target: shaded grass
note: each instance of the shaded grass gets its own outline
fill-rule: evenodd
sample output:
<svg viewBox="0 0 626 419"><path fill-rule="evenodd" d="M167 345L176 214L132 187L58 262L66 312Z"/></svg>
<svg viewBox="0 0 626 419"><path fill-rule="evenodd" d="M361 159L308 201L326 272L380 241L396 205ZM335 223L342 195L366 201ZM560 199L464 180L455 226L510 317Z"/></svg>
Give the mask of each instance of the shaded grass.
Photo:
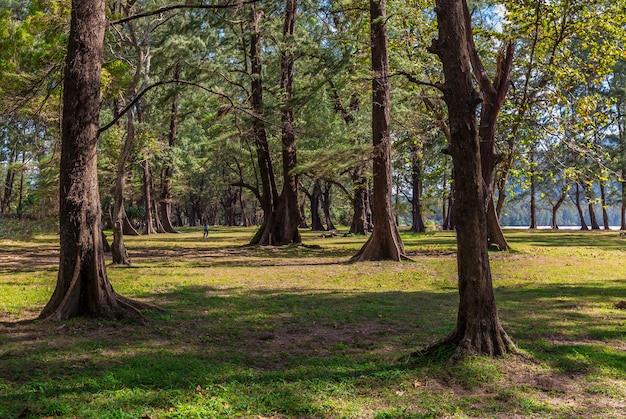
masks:
<svg viewBox="0 0 626 419"><path fill-rule="evenodd" d="M178 234L126 238L133 267L108 267L109 276L118 293L156 303L168 311L164 313L147 313L148 325L90 319L0 327L0 417L15 417L24 410L23 417L138 418L242 417L327 418L530 417L623 417L626 382L626 315L612 304L626 298L624 244L615 233L544 232L510 231L506 233L515 251L491 254L497 302L506 330L531 358L469 359L452 367L446 364L448 352L409 366L398 359L440 337L454 327L457 301L454 233L422 235L402 234L414 262L345 263L365 238L361 237L322 238L305 231L305 243L318 245L319 249L245 247L253 229L211 229L209 240L202 240L202 229L187 229ZM0 314L5 320L34 317L51 295L56 277L55 238L36 235L32 241L5 243L2 253L24 263L0 263Z"/></svg>

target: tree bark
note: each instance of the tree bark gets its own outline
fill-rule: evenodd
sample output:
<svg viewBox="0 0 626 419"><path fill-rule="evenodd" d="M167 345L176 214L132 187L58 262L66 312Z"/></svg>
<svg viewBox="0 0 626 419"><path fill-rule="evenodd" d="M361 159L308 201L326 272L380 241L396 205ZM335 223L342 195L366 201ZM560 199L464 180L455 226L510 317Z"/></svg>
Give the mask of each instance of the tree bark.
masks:
<svg viewBox="0 0 626 419"><path fill-rule="evenodd" d="M327 181L323 190L321 203L326 225L326 229L330 231L337 230L331 218L331 210L330 212L331 204L331 189L332 183Z"/></svg>
<svg viewBox="0 0 626 419"><path fill-rule="evenodd" d="M351 173L354 195L352 199L353 215L351 226L349 232L351 234L364 235L372 230L368 217L368 211L369 205L367 179L363 176L361 168L355 168Z"/></svg>
<svg viewBox="0 0 626 419"><path fill-rule="evenodd" d="M322 223L319 211L320 203L320 199L322 194L321 187L321 182L318 180L314 180L313 188L309 196L310 203L311 219L311 231L324 231L324 227Z"/></svg>
<svg viewBox="0 0 626 419"><path fill-rule="evenodd" d="M352 257L351 261L376 260L383 260L387 259L399 261L406 257L403 243L394 219L391 195L392 189L390 125L390 96L387 29L386 24L386 0L370 0L370 19L371 53L373 78L372 83L372 132L373 154L373 183L374 187L373 206L374 228L372 234L360 250Z"/></svg>
<svg viewBox="0 0 626 419"><path fill-rule="evenodd" d="M422 190L422 170L423 162L421 157L422 151L421 143L413 145L412 156L411 184L412 188L412 197L411 201L412 215L412 221L411 232L418 233L422 233L426 231L425 225L423 220L421 200Z"/></svg>
<svg viewBox="0 0 626 419"><path fill-rule="evenodd" d="M562 191L561 195L557 201L552 207L552 217L551 228L556 230L560 228L559 227L557 221L557 213L559 209L565 200L565 199L567 195L567 190L564 188Z"/></svg>
<svg viewBox="0 0 626 419"><path fill-rule="evenodd" d="M113 263L129 265L131 264L129 256L124 244L123 236L124 224L128 220L124 207L124 193L126 174L126 165L135 142L134 111L130 110L127 115L126 137L122 151L119 158L116 173L116 180L114 192L113 227L113 241L111 248Z"/></svg>
<svg viewBox="0 0 626 419"><path fill-rule="evenodd" d="M178 233L172 223L172 191L173 163L169 162L165 167L163 171L163 178L161 195L159 205L159 213L161 224L165 232L174 233ZM168 146L172 150L176 145L178 134L178 109L180 97L179 92L175 91L173 95L170 118L170 128L168 136ZM174 80L179 80L181 71L179 62L175 67L173 76Z"/></svg>
<svg viewBox="0 0 626 419"><path fill-rule="evenodd" d="M606 192L604 184L602 181L599 182L600 186L601 200L602 208L602 212L603 226L605 230L610 230L609 216L608 215L607 208L608 208L606 196Z"/></svg>
<svg viewBox="0 0 626 419"><path fill-rule="evenodd" d="M578 180L576 184L575 201L575 205L577 209L580 221L581 226L581 230L589 230L589 228L585 220L584 215L582 208L580 196L580 187L578 182Z"/></svg>
<svg viewBox="0 0 626 419"><path fill-rule="evenodd" d="M475 113L482 97L473 88L468 48L470 44L468 39L472 34L466 0L437 0L436 10L440 37L433 41L430 51L438 55L443 63L445 82L441 88L448 107L451 134L450 151L454 165L455 199L454 213L457 230L457 256L460 300L456 327L450 334L423 352L430 354L442 345L454 344L457 348L453 359L475 354L498 356L515 349L514 344L503 329L498 316L493 291L487 244L487 223L484 181L481 165L481 151Z"/></svg>
<svg viewBox="0 0 626 419"><path fill-rule="evenodd" d="M294 127L294 112L292 98L294 77L295 47L294 33L295 29L297 6L297 0L286 0L283 33L284 48L281 52L281 80L280 84L283 98L281 113L283 187L282 192L271 211L264 221L258 243L264 245L276 245L297 244L301 243L299 228L301 217L298 204L298 178L294 171L297 165L296 141Z"/></svg>
<svg viewBox="0 0 626 419"><path fill-rule="evenodd" d="M249 244L272 244L272 238L266 228L269 223L273 223L273 212L276 207L279 198L272 161L264 118L263 83L263 70L260 25L261 12L257 11L256 4L252 3L250 7L250 49L249 53L251 64L251 104L255 114L253 121L253 135L257 156L262 188L261 203L264 217L262 225Z"/></svg>
<svg viewBox="0 0 626 419"><path fill-rule="evenodd" d="M148 235L156 233L153 220L154 215L154 211L152 195L152 173L150 167L149 159L146 157L142 163L143 173L143 191L145 207L144 230L144 234Z"/></svg>
<svg viewBox="0 0 626 419"><path fill-rule="evenodd" d="M118 318L130 317L141 318L140 309L149 305L130 300L115 293L107 277L103 248L101 225L101 213L97 173L97 147L99 124L101 67L104 36L106 26L105 5L104 0L74 0L72 4L71 23L64 77L61 157L60 170L60 262L56 288L50 300L40 314L39 318L47 320L62 320L78 316Z"/></svg>
<svg viewBox="0 0 626 419"><path fill-rule="evenodd" d="M531 165L530 170L531 170L530 177L530 229L537 229L537 225L536 196L536 178L535 170L534 153L531 149L530 154L530 161Z"/></svg>

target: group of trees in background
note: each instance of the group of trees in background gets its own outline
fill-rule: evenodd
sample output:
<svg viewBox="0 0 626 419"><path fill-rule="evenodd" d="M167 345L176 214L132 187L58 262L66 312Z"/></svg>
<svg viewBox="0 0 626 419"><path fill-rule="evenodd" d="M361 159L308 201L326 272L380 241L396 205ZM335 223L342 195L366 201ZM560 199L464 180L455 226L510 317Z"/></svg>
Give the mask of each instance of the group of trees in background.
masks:
<svg viewBox="0 0 626 419"><path fill-rule="evenodd" d="M527 2L438 0L434 12L429 2L344 1L313 3L294 0L169 4L156 2L52 1L2 1L2 43L0 51L0 148L4 181L0 216L46 218L60 210L61 260L56 291L40 317L56 320L83 314L112 317L137 316L146 305L115 294L106 277L100 223L104 220L113 230L113 262L129 263L123 240L124 234L175 232L175 225L200 223L260 224L251 244L274 245L297 243L308 212L313 228L322 228L320 206L329 230L340 207L348 215L351 233L374 232L353 260L405 258L392 204L411 203L412 232L425 231L425 216L439 211L443 229L457 228L460 302L457 328L437 345L454 343L460 353L501 354L515 348L497 318L486 245L508 248L498 222L510 191L529 190L530 227L537 227L537 199L550 203L556 229L556 213L569 196L577 208L582 226L586 228L585 209L592 228L600 228L593 206L601 206L604 226L608 228L607 208L613 201L621 204L621 227L626 229L626 156L624 132L624 74L626 26L623 1L531 1Z"/></svg>
<svg viewBox="0 0 626 419"><path fill-rule="evenodd" d="M372 119L369 5L358 1L305 2L272 1L232 3L232 7L212 8L198 2L185 5L141 1L108 3L102 82L102 130L98 147L99 181L106 226L128 234L175 231L175 226L204 224L263 225L253 242L278 244L298 240L298 225L321 230L344 224L355 234L372 231ZM469 2L477 49L488 73L495 75L499 51L509 42L513 51L510 65L511 85L502 103L498 127L492 134L494 146L485 178L495 197L493 211L508 222L536 227L539 208L550 214L547 221L556 228L562 206L575 211L577 224L594 228L618 222L625 229L624 180L626 176L624 19L620 2L598 1L482 1ZM69 2L2 0L0 51L0 217L54 218L58 212L58 168L63 64L69 21ZM423 231L428 223L454 228L452 159L443 152L450 135L441 94L434 86L442 77L440 62L425 50L438 29L429 1L389 2L386 32L389 39L390 128L393 208L398 222L410 224L412 231ZM287 223L271 221L277 217L290 219ZM521 198L525 204L505 205Z"/></svg>

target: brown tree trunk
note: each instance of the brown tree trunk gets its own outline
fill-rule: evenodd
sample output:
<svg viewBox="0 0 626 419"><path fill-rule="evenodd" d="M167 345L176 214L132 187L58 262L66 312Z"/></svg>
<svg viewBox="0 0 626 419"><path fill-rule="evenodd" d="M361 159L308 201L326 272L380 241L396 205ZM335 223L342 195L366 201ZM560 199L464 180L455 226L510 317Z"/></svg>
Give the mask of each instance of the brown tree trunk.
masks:
<svg viewBox="0 0 626 419"><path fill-rule="evenodd" d="M165 231L171 233L178 233L172 223L172 193L173 163L169 162L164 169L163 174L163 178L159 209L159 213L161 224ZM176 90L173 95L170 118L170 128L168 136L168 144L170 149L173 149L176 145L178 134L178 110L180 95ZM174 80L179 80L181 71L179 62L175 67L173 76Z"/></svg>
<svg viewBox="0 0 626 419"><path fill-rule="evenodd" d="M101 67L104 36L106 26L105 5L104 0L74 0L72 4L71 23L64 78L61 158L60 171L60 262L56 288L50 300L42 311L39 318L49 320L62 320L78 316L89 316L115 318L132 317L142 317L139 309L149 305L130 300L115 293L108 279L104 259L101 225L101 213L97 173L97 147L99 124Z"/></svg>
<svg viewBox="0 0 626 419"><path fill-rule="evenodd" d="M465 0L437 0L436 10L440 38L434 40L430 50L439 56L443 64L446 83L441 87L449 112L450 130L452 135L449 149L454 162L455 204L454 210L457 232L459 292L460 298L456 327L447 337L426 349L425 353L433 353L440 345L455 344L457 349L453 359L473 354L483 354L491 356L502 355L516 348L500 323L494 297L487 245L487 228L484 180L482 173L479 138L476 126L475 110L482 97L473 89L468 47L470 46L468 37L472 36L468 9Z"/></svg>
<svg viewBox="0 0 626 419"><path fill-rule="evenodd" d="M332 186L331 182L326 182L324 190L323 190L321 203L326 225L326 229L330 231L333 230L337 230L331 218L331 210L330 212L331 204L331 186Z"/></svg>
<svg viewBox="0 0 626 419"><path fill-rule="evenodd" d="M352 257L350 261L377 260L383 260L387 259L399 261L406 257L403 243L394 219L391 195L392 189L390 125L390 96L387 30L386 25L386 0L370 0L370 18L371 52L373 78L372 83L372 132L373 154L373 181L374 187L373 206L374 228L372 234L360 250Z"/></svg>
<svg viewBox="0 0 626 419"><path fill-rule="evenodd" d="M577 180L576 186L575 199L575 203L578 213L580 221L581 226L581 230L589 230L589 228L586 222L584 217L584 213L582 208L580 195L580 187L578 182Z"/></svg>
<svg viewBox="0 0 626 419"><path fill-rule="evenodd" d="M622 169L621 174L622 174L621 189L621 200L620 221L620 230L626 230L626 169Z"/></svg>
<svg viewBox="0 0 626 419"><path fill-rule="evenodd" d="M602 208L602 212L603 226L605 230L610 230L609 216L608 215L607 208L608 208L606 196L606 192L604 184L601 180L600 183L601 200Z"/></svg>
<svg viewBox="0 0 626 419"><path fill-rule="evenodd" d="M272 244L272 239L266 226L274 222L274 211L278 203L279 196L267 137L267 132L264 120L263 83L263 75L260 21L262 13L257 11L256 6L253 2L250 6L250 56L252 77L251 84L251 102L255 115L253 122L253 136L256 150L262 189L262 197L261 204L264 216L263 223L249 244Z"/></svg>
<svg viewBox="0 0 626 419"><path fill-rule="evenodd" d="M322 223L319 211L320 203L320 199L322 194L321 187L321 182L318 180L314 180L313 188L309 196L310 203L311 219L311 231L324 231L324 227Z"/></svg>
<svg viewBox="0 0 626 419"><path fill-rule="evenodd" d="M154 215L154 211L152 195L152 175L148 157L142 162L143 174L143 190L145 207L144 230L144 234L150 235L156 233L153 220Z"/></svg>
<svg viewBox="0 0 626 419"><path fill-rule="evenodd" d="M423 220L421 200L422 190L422 170L423 162L421 156L422 151L421 148L421 144L415 144L412 153L412 169L411 173L412 195L411 203L412 213L412 219L411 232L418 233L422 233L426 231L425 225Z"/></svg>
<svg viewBox="0 0 626 419"><path fill-rule="evenodd" d="M352 198L353 216L351 226L349 233L352 234L364 235L371 231L367 214L369 205L368 194L367 180L362 174L362 169L356 167L352 172L352 182L354 190L354 197Z"/></svg>
<svg viewBox="0 0 626 419"><path fill-rule="evenodd" d="M281 111L283 190L269 216L262 227L262 232L258 243L264 245L283 245L295 243L301 243L301 237L298 229L301 221L301 216L298 205L298 180L294 170L297 164L296 140L294 129L294 110L291 102L293 89L295 56L294 55L295 44L294 35L297 7L297 0L286 0L283 34L284 47L281 53L281 89L284 102Z"/></svg>
<svg viewBox="0 0 626 419"><path fill-rule="evenodd" d="M10 152L9 158L8 167L5 179L2 201L1 199L0 204L0 214L4 214L9 212L10 206L10 202L12 197L13 187L15 175L15 171L12 166L16 159L17 153L15 149Z"/></svg>
<svg viewBox="0 0 626 419"><path fill-rule="evenodd" d="M592 201L593 199L593 191L591 190L591 186L589 185L586 190L586 197L588 204L588 208L590 220L591 228L593 230L599 230L600 228L599 223L598 225L597 219Z"/></svg>
<svg viewBox="0 0 626 419"><path fill-rule="evenodd" d="M531 163L530 186L530 224L529 229L537 229L537 225L536 200L536 176L534 170L534 154L535 153L531 152Z"/></svg>
<svg viewBox="0 0 626 419"><path fill-rule="evenodd" d="M130 259L124 244L123 236L124 224L128 219L124 207L124 193L126 174L126 165L130 156L135 140L134 111L130 110L127 115L126 139L118 162L116 174L116 180L114 192L113 227L113 241L111 246L112 258L114 264L121 264L130 265Z"/></svg>
<svg viewBox="0 0 626 419"><path fill-rule="evenodd" d="M560 228L559 227L557 221L557 213L559 209L565 200L567 193L565 187L562 191L561 195L558 200L552 207L552 219L551 228L556 230Z"/></svg>

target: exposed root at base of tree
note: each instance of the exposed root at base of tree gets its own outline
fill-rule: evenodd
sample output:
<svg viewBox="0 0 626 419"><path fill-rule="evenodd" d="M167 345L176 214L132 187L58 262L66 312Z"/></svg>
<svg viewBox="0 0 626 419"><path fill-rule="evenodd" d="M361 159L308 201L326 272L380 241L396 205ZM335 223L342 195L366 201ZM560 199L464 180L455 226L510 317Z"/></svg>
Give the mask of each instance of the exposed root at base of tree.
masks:
<svg viewBox="0 0 626 419"><path fill-rule="evenodd" d="M498 357L510 354L518 355L526 357L525 353L521 352L502 328L496 332L498 336L480 335L480 345L475 343L477 338L471 339L467 337L455 330L438 341L421 350L413 352L401 360L408 363L426 359L440 359L443 357L447 358L449 364L453 364L461 360L471 356L481 356Z"/></svg>

